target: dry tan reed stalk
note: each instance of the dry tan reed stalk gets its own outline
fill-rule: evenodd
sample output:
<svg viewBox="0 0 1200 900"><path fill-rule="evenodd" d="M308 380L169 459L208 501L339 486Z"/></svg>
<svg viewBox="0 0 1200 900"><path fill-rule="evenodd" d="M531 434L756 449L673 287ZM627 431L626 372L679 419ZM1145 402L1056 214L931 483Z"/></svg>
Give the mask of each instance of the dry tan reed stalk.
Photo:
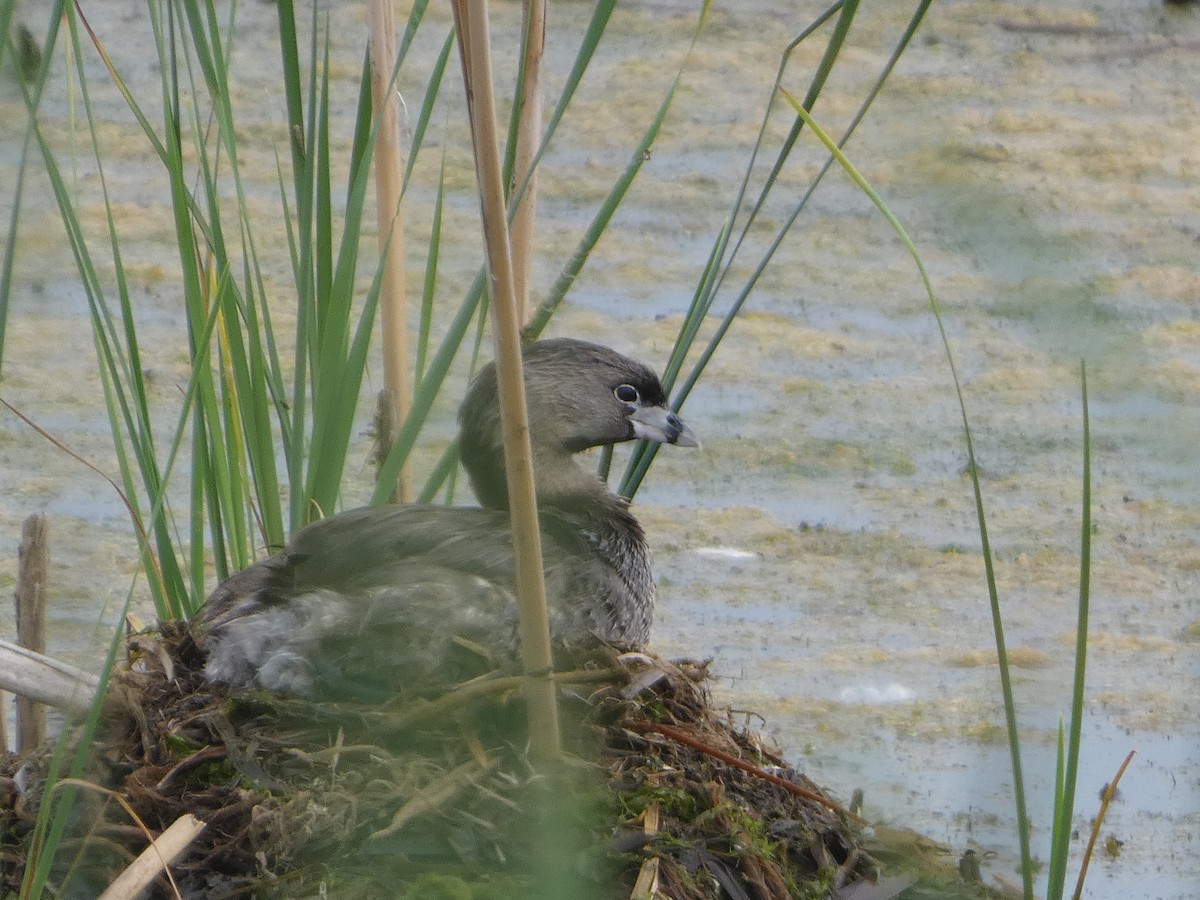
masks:
<svg viewBox="0 0 1200 900"><path fill-rule="evenodd" d="M522 656L527 679L526 687L532 755L550 761L560 756L561 745L542 563L542 556L521 358L520 333L507 222L491 66L488 9L485 0L454 0L454 12L466 82L489 275L495 353L520 612Z"/></svg>
<svg viewBox="0 0 1200 900"><path fill-rule="evenodd" d="M402 178L405 161L400 139L399 97L392 82L392 70L396 60L395 27L391 0L370 0L370 60L373 108L378 128L374 153L379 249L383 268L380 306L384 367L384 380L390 415L380 419L391 423L390 433L379 435L381 452L385 457L395 438L394 430L404 421L411 405L411 385L409 373L409 344L406 313L405 272L405 244L401 200ZM392 492L392 502L411 502L414 496L410 463L405 461Z"/></svg>

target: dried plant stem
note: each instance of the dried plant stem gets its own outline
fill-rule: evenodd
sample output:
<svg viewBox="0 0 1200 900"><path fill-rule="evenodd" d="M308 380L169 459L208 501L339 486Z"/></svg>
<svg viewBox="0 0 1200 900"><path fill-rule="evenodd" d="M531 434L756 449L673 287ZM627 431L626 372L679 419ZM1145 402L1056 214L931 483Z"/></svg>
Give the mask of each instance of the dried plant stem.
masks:
<svg viewBox="0 0 1200 900"><path fill-rule="evenodd" d="M392 83L392 70L396 60L395 27L391 0L372 0L370 7L370 57L372 96L377 128L377 137L374 153L379 245L382 269L380 305L386 392L390 416L380 418L395 425L405 420L411 405L405 283L405 244L401 202L404 157L400 141L399 97ZM414 496L410 463L405 462L392 493L393 502L411 502ZM385 456L395 437L394 433L380 434L381 451Z"/></svg>
<svg viewBox="0 0 1200 900"><path fill-rule="evenodd" d="M14 596L18 641L21 646L38 654L45 653L46 597L46 583L48 567L48 530L46 516L42 514L33 514L24 521L19 552L18 581ZM44 706L27 697L18 696L16 701L17 723L17 752L38 747L46 738L46 716Z"/></svg>
<svg viewBox="0 0 1200 900"><path fill-rule="evenodd" d="M524 17L525 51L521 83L520 112L511 188L514 194L524 186L512 222L512 242L514 281L519 320L525 324L529 302L529 286L532 263L536 205L537 176L532 167L542 137L542 86L541 81L545 44L545 0L524 0Z"/></svg>
<svg viewBox="0 0 1200 900"><path fill-rule="evenodd" d="M99 679L95 676L71 666L0 639L0 687L18 696L53 706L73 714L84 715L90 709L99 688Z"/></svg>
<svg viewBox="0 0 1200 900"><path fill-rule="evenodd" d="M206 827L206 823L189 814L184 814L155 839L138 856L109 886L100 896L100 900L121 900L137 896L168 867Z"/></svg>
<svg viewBox="0 0 1200 900"><path fill-rule="evenodd" d="M630 900L643 900L643 898L653 898L659 895L659 882L660 858L656 856L645 860L640 868L636 881L630 895Z"/></svg>
<svg viewBox="0 0 1200 900"><path fill-rule="evenodd" d="M520 612L522 655L527 678L526 697L529 709L531 751L536 758L550 761L560 756L560 738L543 571L539 521L537 512L521 356L520 333L507 222L491 67L488 10L485 0L455 0L454 13L463 65L475 156L488 268L497 373Z"/></svg>
<svg viewBox="0 0 1200 900"><path fill-rule="evenodd" d="M1109 807L1116 793L1117 787L1124 773L1135 755L1135 751L1131 751L1124 760L1110 784L1106 786L1101 796L1101 806L1093 824L1088 843L1082 861L1076 887L1073 896L1073 900L1080 900L1088 869L1101 828Z"/></svg>

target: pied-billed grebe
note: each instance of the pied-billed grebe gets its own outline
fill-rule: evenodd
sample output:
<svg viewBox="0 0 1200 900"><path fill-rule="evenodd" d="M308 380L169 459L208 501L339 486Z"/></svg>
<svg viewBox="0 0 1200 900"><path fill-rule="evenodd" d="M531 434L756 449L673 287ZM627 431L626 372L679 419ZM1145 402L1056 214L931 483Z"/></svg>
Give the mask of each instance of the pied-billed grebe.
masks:
<svg viewBox="0 0 1200 900"><path fill-rule="evenodd" d="M445 687L462 656L512 656L518 645L517 607L495 370L491 363L476 376L459 411L461 458L482 508L410 505L361 508L320 520L297 532L283 551L236 574L217 587L197 617L193 633L208 656L207 677L238 688L257 687L290 694L378 699L399 692ZM649 638L655 593L643 531L625 502L571 458L583 449L639 439L696 447L695 435L669 408L660 381L651 369L606 347L572 339L552 339L527 346L523 358L552 633L557 641L571 643L594 638L625 648L640 646Z"/></svg>

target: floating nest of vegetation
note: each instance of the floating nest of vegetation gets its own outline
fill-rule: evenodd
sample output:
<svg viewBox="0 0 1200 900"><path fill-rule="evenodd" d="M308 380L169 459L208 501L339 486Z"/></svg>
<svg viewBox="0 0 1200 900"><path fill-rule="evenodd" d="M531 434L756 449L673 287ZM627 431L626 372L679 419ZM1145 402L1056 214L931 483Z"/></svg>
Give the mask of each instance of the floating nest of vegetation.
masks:
<svg viewBox="0 0 1200 900"><path fill-rule="evenodd" d="M685 898L895 897L916 878L884 869L885 847L871 847L858 817L842 810L744 726L709 701L706 665L596 650L559 675L566 760L552 767L532 765L523 736L525 721L518 677L496 672L436 698L410 700L395 708L305 703L262 695L233 697L203 680L201 656L183 628L167 627L162 635L131 641L128 661L109 688L113 711L92 746L92 765L57 855L51 883L57 896L94 897L147 843L180 816L191 813L208 825L153 889L154 896L212 898L230 896L368 898ZM1 898L18 892L47 771L49 752L36 759L8 760L0 774ZM985 896L983 889L942 868L952 896Z"/></svg>

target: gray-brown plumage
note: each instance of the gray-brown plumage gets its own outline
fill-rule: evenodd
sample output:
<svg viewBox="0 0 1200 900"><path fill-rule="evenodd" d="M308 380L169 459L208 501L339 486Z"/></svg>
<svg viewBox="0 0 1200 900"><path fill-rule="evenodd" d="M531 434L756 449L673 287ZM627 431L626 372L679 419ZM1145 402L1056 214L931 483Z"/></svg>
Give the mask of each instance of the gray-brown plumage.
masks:
<svg viewBox="0 0 1200 900"><path fill-rule="evenodd" d="M519 645L511 541L494 366L488 365L477 375L460 409L461 459L482 507L390 506L356 509L314 523L296 533L285 550L230 577L213 592L193 625L198 644L208 653L207 677L241 688L254 687L301 695L379 699L394 693L443 687L462 672L464 658L478 663L480 655L511 656ZM524 350L525 377L552 632L558 641L570 643L596 638L621 647L637 647L647 640L653 615L654 588L642 529L625 502L571 458L580 450L639 438L695 447L694 433L669 409L660 381L649 368L607 348L570 338L536 342Z"/></svg>

